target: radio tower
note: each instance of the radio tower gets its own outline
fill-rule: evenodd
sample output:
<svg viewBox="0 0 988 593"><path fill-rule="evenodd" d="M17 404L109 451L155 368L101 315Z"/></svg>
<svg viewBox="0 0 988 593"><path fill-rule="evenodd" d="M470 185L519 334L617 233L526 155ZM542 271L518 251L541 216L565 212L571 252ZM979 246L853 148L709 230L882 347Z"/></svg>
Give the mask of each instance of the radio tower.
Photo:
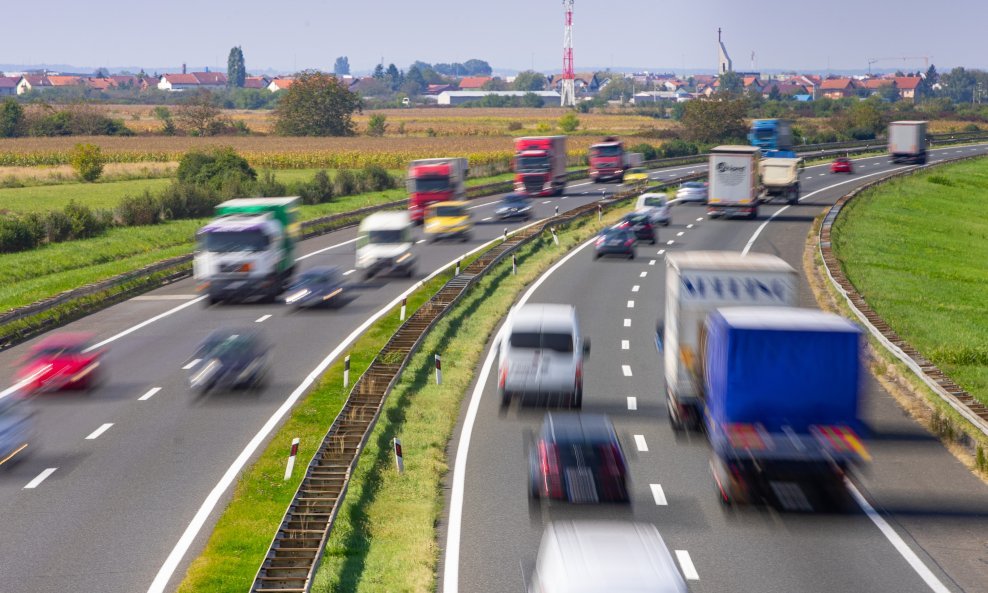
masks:
<svg viewBox="0 0 988 593"><path fill-rule="evenodd" d="M568 107L575 107L576 103L575 94L575 74L573 64L573 49L572 28L574 0L563 0L563 4L565 13L565 20L563 50L563 69L561 91L561 106Z"/></svg>

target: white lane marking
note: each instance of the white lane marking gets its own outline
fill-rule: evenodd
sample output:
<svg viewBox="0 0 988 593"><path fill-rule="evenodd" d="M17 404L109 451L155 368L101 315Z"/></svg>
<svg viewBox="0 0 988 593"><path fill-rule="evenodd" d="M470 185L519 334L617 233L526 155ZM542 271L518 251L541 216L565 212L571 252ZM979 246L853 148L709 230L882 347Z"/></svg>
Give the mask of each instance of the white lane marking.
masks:
<svg viewBox="0 0 988 593"><path fill-rule="evenodd" d="M647 275L647 271L642 271L640 274L640 278L645 278ZM654 261L653 259L652 261Z"/></svg>
<svg viewBox="0 0 988 593"><path fill-rule="evenodd" d="M202 360L197 358L192 360L188 363L182 367L182 370L188 370L190 369L200 362Z"/></svg>
<svg viewBox="0 0 988 593"><path fill-rule="evenodd" d="M169 316L193 305L205 299L207 296L201 296L192 300L182 304L133 326L114 335L87 348L84 352L89 352L106 345L147 326L159 320Z"/></svg>
<svg viewBox="0 0 988 593"><path fill-rule="evenodd" d="M420 239L415 242L417 244L421 244L426 242L427 240L423 238L424 239Z"/></svg>
<svg viewBox="0 0 988 593"><path fill-rule="evenodd" d="M852 496L865 513L893 546L927 585L933 591L937 593L949 593L949 589L942 583L899 535L870 504L851 482L845 479L845 483Z"/></svg>
<svg viewBox="0 0 988 593"><path fill-rule="evenodd" d="M137 301L157 301L180 300L187 300L195 298L200 295L192 294L172 294L170 295L143 295L134 297L130 300Z"/></svg>
<svg viewBox="0 0 988 593"><path fill-rule="evenodd" d="M685 233L685 231L679 231L676 236L679 237L683 236Z"/></svg>
<svg viewBox="0 0 988 593"><path fill-rule="evenodd" d="M689 223L686 228L688 229L692 229L694 226L694 224L693 223Z"/></svg>
<svg viewBox="0 0 988 593"><path fill-rule="evenodd" d="M675 240L669 240L668 242L667 240L667 245L673 245L675 242Z"/></svg>
<svg viewBox="0 0 988 593"><path fill-rule="evenodd" d="M139 401L145 401L149 399L159 392L163 388L159 387L154 387L147 392L139 398ZM191 365L187 365L187 367L182 368L191 368Z"/></svg>
<svg viewBox="0 0 988 593"><path fill-rule="evenodd" d="M460 546L465 478L465 468L467 463L472 432L478 413L483 391L486 386L497 355L497 348L492 345L480 370L468 407L461 432L454 461L443 578L443 593L458 593ZM556 271L597 239L593 238L573 250L539 277L518 301L515 307L519 307L525 304L539 287ZM499 338L503 338L504 324L493 344L497 345ZM157 593L163 590L164 582L160 589L150 593Z"/></svg>
<svg viewBox="0 0 988 593"><path fill-rule="evenodd" d="M660 249L659 251L658 249L657 255L662 255L664 254L666 250L664 249Z"/></svg>
<svg viewBox="0 0 988 593"><path fill-rule="evenodd" d="M85 436L85 440L95 440L110 428L113 426L113 423L104 423L98 428L86 437Z"/></svg>
<svg viewBox="0 0 988 593"><path fill-rule="evenodd" d="M698 217L696 220L697 222L701 222L704 218L702 217Z"/></svg>
<svg viewBox="0 0 988 593"><path fill-rule="evenodd" d="M356 242L359 238L355 238L343 242L319 249L310 253L300 256L295 260L299 261L304 260L311 257L341 246Z"/></svg>
<svg viewBox="0 0 988 593"><path fill-rule="evenodd" d="M568 196L564 196L560 199L563 200L569 199L568 198Z"/></svg>
<svg viewBox="0 0 988 593"><path fill-rule="evenodd" d="M630 365L622 365L622 372L625 377L631 377L632 375L632 371Z"/></svg>
<svg viewBox="0 0 988 593"><path fill-rule="evenodd" d="M624 328L625 327L630 327L631 325L631 319L627 318L626 317L623 321Z"/></svg>
<svg viewBox="0 0 988 593"><path fill-rule="evenodd" d="M23 487L25 489L34 489L38 486L46 479L58 469L56 468L48 468L44 470L36 477Z"/></svg>
<svg viewBox="0 0 988 593"><path fill-rule="evenodd" d="M685 579L690 580L699 580L698 574L687 550L676 550L675 553L680 565Z"/></svg>
<svg viewBox="0 0 988 593"><path fill-rule="evenodd" d="M628 300L627 303L627 308L634 308L635 305L635 301L633 300Z"/></svg>
<svg viewBox="0 0 988 593"><path fill-rule="evenodd" d="M637 448L639 452L648 452L648 447L644 435L636 434L634 438Z"/></svg>
<svg viewBox="0 0 988 593"><path fill-rule="evenodd" d="M648 265L650 266L654 266L656 261L656 260L653 259L649 261Z"/></svg>
<svg viewBox="0 0 988 593"><path fill-rule="evenodd" d="M799 198L799 202L824 191L849 183L853 183L860 179L878 175L882 175L908 168L908 166L903 166L862 176L833 184L809 193ZM774 213L758 227L746 244L741 253L743 255L747 254L765 227L777 216L788 209L791 206L785 205Z"/></svg>
<svg viewBox="0 0 988 593"><path fill-rule="evenodd" d="M659 506L667 506L668 503L662 487L660 484L650 484L650 488L656 505Z"/></svg>
<svg viewBox="0 0 988 593"><path fill-rule="evenodd" d="M481 218L481 222L485 222L490 220L494 217L486 217L482 219Z"/></svg>
<svg viewBox="0 0 988 593"><path fill-rule="evenodd" d="M633 292L639 292L640 288L640 285L634 285L631 290Z"/></svg>
<svg viewBox="0 0 988 593"><path fill-rule="evenodd" d="M545 200L541 202L544 206L544 204L548 204L552 201L550 200Z"/></svg>
<svg viewBox="0 0 988 593"><path fill-rule="evenodd" d="M272 315L268 314L266 314L255 320L255 323L262 323L268 319L272 317Z"/></svg>
<svg viewBox="0 0 988 593"><path fill-rule="evenodd" d="M637 398L634 396L627 396L627 406L628 410L633 411L637 411Z"/></svg>
<svg viewBox="0 0 988 593"><path fill-rule="evenodd" d="M621 343L621 349L624 350L629 350L630 348L630 341L628 340L622 340Z"/></svg>
<svg viewBox="0 0 988 593"><path fill-rule="evenodd" d="M356 269L351 269L343 273L343 276L347 276L352 274L356 272Z"/></svg>

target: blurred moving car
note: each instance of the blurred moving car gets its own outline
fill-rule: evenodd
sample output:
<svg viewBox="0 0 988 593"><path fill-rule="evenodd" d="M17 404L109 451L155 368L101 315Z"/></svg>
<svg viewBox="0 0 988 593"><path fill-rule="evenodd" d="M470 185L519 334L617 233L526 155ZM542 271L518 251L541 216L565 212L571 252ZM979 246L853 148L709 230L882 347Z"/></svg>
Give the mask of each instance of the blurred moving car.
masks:
<svg viewBox="0 0 988 593"><path fill-rule="evenodd" d="M526 194L510 193L503 198L496 210L496 214L501 220L516 218L520 218L524 220L530 220L533 214L531 204L531 200Z"/></svg>
<svg viewBox="0 0 988 593"><path fill-rule="evenodd" d="M624 172L623 183L628 184L643 184L649 181L648 172L642 167L633 167Z"/></svg>
<svg viewBox="0 0 988 593"><path fill-rule="evenodd" d="M4 396L0 394L0 467L5 465L24 453L34 435L34 424L33 415L28 403L14 393Z"/></svg>
<svg viewBox="0 0 988 593"><path fill-rule="evenodd" d="M465 202L459 201L449 201L436 203L428 206L425 215L424 230L426 238L430 241L435 241L448 238L456 238L462 241L468 241L471 237L472 222Z"/></svg>
<svg viewBox="0 0 988 593"><path fill-rule="evenodd" d="M563 500L573 503L630 502L626 460L612 423L607 416L598 414L563 413L559 414L547 413L542 426L529 449L530 471L530 494L533 499Z"/></svg>
<svg viewBox="0 0 988 593"><path fill-rule="evenodd" d="M103 370L101 366L103 351L98 349L91 350L91 335L82 333L62 333L45 337L38 343L31 347L16 375L16 382L25 382L23 389L27 392L54 391L75 389L91 390L98 386L103 379Z"/></svg>
<svg viewBox="0 0 988 593"><path fill-rule="evenodd" d="M636 240L635 234L630 228L614 227L610 227L600 231L594 244L594 258L598 259L603 256L612 255L618 255L623 256L629 259L634 259Z"/></svg>
<svg viewBox="0 0 988 593"><path fill-rule="evenodd" d="M523 401L534 400L540 404L581 408L583 392L583 359L590 349L590 340L581 336L574 307L560 304L526 304L510 313L499 347L499 376L498 387L502 408L508 407L515 396Z"/></svg>
<svg viewBox="0 0 988 593"><path fill-rule="evenodd" d="M653 245L657 243L658 238L658 234L648 214L640 212L631 212L622 217L619 226L631 230L635 235L636 239L643 241L648 241Z"/></svg>
<svg viewBox="0 0 988 593"><path fill-rule="evenodd" d="M619 521L556 521L548 524L544 531L528 593L582 593L601 591L612 593L686 593L688 589L665 543L654 525Z"/></svg>
<svg viewBox="0 0 988 593"><path fill-rule="evenodd" d="M299 308L310 308L328 306L340 306L345 303L344 298L345 281L342 270L335 266L317 266L302 272L288 288L284 303Z"/></svg>
<svg viewBox="0 0 988 593"><path fill-rule="evenodd" d="M838 157L832 162L830 167L831 173L844 173L853 174L853 165L851 160L846 157Z"/></svg>
<svg viewBox="0 0 988 593"><path fill-rule="evenodd" d="M413 223L408 212L376 212L363 219L358 229L358 238L356 250L356 269L361 270L364 278L370 278L377 274L401 274L409 278L414 274L416 262L412 232Z"/></svg>
<svg viewBox="0 0 988 593"><path fill-rule="evenodd" d="M676 199L681 202L691 202L706 203L708 199L708 184L705 182L686 182L680 186L676 193Z"/></svg>
<svg viewBox="0 0 988 593"><path fill-rule="evenodd" d="M671 219L671 208L668 203L666 195L659 193L646 193L639 196L636 205L636 211L647 213L653 224L661 224L664 226L669 226Z"/></svg>
<svg viewBox="0 0 988 593"><path fill-rule="evenodd" d="M188 365L188 377L190 389L201 394L212 390L250 388L259 386L266 376L268 347L259 331L248 328L226 328L213 331L199 347L190 359Z"/></svg>

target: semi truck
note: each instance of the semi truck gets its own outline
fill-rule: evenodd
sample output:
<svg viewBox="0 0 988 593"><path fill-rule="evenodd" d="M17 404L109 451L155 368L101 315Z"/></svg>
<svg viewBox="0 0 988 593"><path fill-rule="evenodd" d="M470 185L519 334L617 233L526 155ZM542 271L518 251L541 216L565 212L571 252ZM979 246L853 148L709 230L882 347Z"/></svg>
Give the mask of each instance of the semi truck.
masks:
<svg viewBox="0 0 988 593"><path fill-rule="evenodd" d="M745 215L752 219L757 218L759 201L762 190L760 182L759 167L761 159L761 151L758 147L734 145L724 145L712 149L709 154L709 182L707 204L707 214L712 217L722 216Z"/></svg>
<svg viewBox="0 0 988 593"><path fill-rule="evenodd" d="M408 212L376 212L363 219L358 228L358 237L356 251L356 269L361 270L364 277L369 278L379 274L398 274L410 277L414 274L416 261L414 250L415 241L412 235L413 224Z"/></svg>
<svg viewBox="0 0 988 593"><path fill-rule="evenodd" d="M737 252L717 251L685 251L667 254L666 263L665 319L657 328L656 343L664 361L667 406L671 424L675 430L699 428L704 411L704 395L700 361L700 334L708 313L719 307L736 306L795 306L798 302L798 274L789 264L774 255L759 253L750 253L744 256Z"/></svg>
<svg viewBox="0 0 988 593"><path fill-rule="evenodd" d="M925 164L927 160L927 121L897 121L890 123L888 135L889 141L889 153L894 163L904 163Z"/></svg>
<svg viewBox="0 0 988 593"><path fill-rule="evenodd" d="M406 180L407 191L409 195L409 212L413 221L421 225L427 205L439 202L464 200L465 196L465 182L469 172L467 158L458 157L413 160L409 163Z"/></svg>
<svg viewBox="0 0 988 593"><path fill-rule="evenodd" d="M515 157L513 163L515 191L532 196L544 196L561 195L565 189L567 178L566 136L550 136L548 137L523 137L515 139Z"/></svg>
<svg viewBox="0 0 988 593"><path fill-rule="evenodd" d="M591 145L589 153L589 175L593 182L607 181L614 180L618 182L623 182L624 174L628 168L642 165L644 156L640 153L632 153L626 152L623 143L615 137L607 137L601 142Z"/></svg>
<svg viewBox="0 0 988 593"><path fill-rule="evenodd" d="M248 198L228 200L215 207L216 218L198 230L196 236L197 243L193 263L198 289L207 294L207 304L213 304L224 301L257 298L270 302L276 299L289 283L295 267L295 247L300 237L300 226L298 219L300 200L297 196L277 198Z"/></svg>
<svg viewBox="0 0 988 593"><path fill-rule="evenodd" d="M795 158L794 145L791 122L781 119L757 119L752 122L748 137L750 145L760 148L765 158Z"/></svg>
<svg viewBox="0 0 988 593"><path fill-rule="evenodd" d="M847 503L845 474L870 457L858 434L860 423L858 415L861 374L861 331L856 325L837 315L816 310L783 307L728 307L712 311L705 322L702 344L706 399L705 430L712 448L711 469L723 503L778 502L785 510L808 510Z"/></svg>
<svg viewBox="0 0 988 593"><path fill-rule="evenodd" d="M800 174L805 166L802 158L763 158L760 164L761 183L763 190L763 201L769 201L777 197L783 197L788 205L793 205L797 204L800 192Z"/></svg>

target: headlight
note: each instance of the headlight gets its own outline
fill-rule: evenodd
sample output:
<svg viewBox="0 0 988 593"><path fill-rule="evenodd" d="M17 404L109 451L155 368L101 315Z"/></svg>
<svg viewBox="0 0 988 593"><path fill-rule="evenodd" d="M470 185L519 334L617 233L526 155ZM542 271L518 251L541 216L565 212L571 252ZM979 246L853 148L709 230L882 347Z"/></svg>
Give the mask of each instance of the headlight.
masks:
<svg viewBox="0 0 988 593"><path fill-rule="evenodd" d="M296 302L301 299L309 295L312 292L308 289L302 289L288 296L285 300L287 305Z"/></svg>

